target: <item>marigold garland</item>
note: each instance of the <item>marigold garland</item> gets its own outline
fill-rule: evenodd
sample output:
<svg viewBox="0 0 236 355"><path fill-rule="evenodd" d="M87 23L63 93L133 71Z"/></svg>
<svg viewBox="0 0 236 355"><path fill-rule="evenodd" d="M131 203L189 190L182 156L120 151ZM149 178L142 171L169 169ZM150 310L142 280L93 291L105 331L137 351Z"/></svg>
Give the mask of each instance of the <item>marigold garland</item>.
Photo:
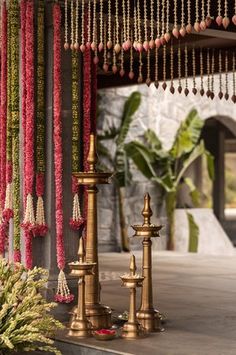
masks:
<svg viewBox="0 0 236 355"><path fill-rule="evenodd" d="M39 3L37 15L37 117L36 115L37 122L36 155L36 167L37 165L36 184L37 205L36 214L36 224L34 230L34 236L44 236L47 234L48 228L45 221L44 200L43 199L44 194L45 166L45 96L44 91L45 81L44 77L45 73L44 46L44 1L40 0Z"/></svg>
<svg viewBox="0 0 236 355"><path fill-rule="evenodd" d="M73 202L73 206L72 217L70 220L70 225L72 229L76 231L79 230L82 225L84 225L84 219L81 215L81 211L79 197L79 187L76 179L73 175L74 173L79 171L80 167L80 162L79 158L80 150L79 152L80 131L81 125L80 121L79 100L79 84L78 80L79 76L79 55L77 51L72 51L72 184Z"/></svg>
<svg viewBox="0 0 236 355"><path fill-rule="evenodd" d="M61 109L61 93L62 89L61 84L61 12L60 5L56 3L53 8L54 45L53 43L54 59L54 71L53 75L54 85L53 91L54 103L54 132L53 136L54 142L54 158L55 180L55 202L56 224L56 237L57 259L58 268L60 269L58 280L58 286L57 293L55 296L55 301L63 303L70 303L75 298L70 293L63 270L65 266L65 255L63 231L63 205L62 182L62 132Z"/></svg>
<svg viewBox="0 0 236 355"><path fill-rule="evenodd" d="M20 232L20 170L19 127L19 19L19 11L18 0L12 0L9 7L10 15L11 37L10 35L11 55L11 102L12 136L12 152L13 174L13 199L14 221L13 243L14 255L14 261L18 263L21 259L20 247L21 243Z"/></svg>
<svg viewBox="0 0 236 355"><path fill-rule="evenodd" d="M0 176L0 213L1 211L0 220L0 254L3 255L5 251L6 247L6 243L7 235L6 230L7 226L6 222L2 219L2 214L4 207L5 202L6 184L6 142L7 108L7 16L6 3L4 2L2 7L1 26L2 31L1 48L1 97L0 120L0 126L1 130L0 139L0 153L1 157Z"/></svg>

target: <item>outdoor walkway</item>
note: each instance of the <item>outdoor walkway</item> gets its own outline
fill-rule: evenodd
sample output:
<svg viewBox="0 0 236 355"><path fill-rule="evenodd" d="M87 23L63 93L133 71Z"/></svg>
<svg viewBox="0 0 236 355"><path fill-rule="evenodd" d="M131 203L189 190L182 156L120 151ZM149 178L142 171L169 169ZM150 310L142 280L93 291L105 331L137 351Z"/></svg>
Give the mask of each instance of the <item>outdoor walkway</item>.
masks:
<svg viewBox="0 0 236 355"><path fill-rule="evenodd" d="M74 346L59 341L60 347L65 355L84 354L106 354L165 355L236 355L236 257L204 256L185 254L187 255L163 252L153 254L153 268L154 302L166 317L165 332L153 334L147 338L136 341L126 341L119 339L108 342L103 342L90 339L78 342L84 345L76 350ZM120 287L121 283L117 276L128 271L129 255L123 254L101 254L100 259L100 270L103 281L102 286L102 301L120 313L128 309L128 290ZM140 253L136 253L139 265L140 263ZM96 350L87 347L94 346Z"/></svg>

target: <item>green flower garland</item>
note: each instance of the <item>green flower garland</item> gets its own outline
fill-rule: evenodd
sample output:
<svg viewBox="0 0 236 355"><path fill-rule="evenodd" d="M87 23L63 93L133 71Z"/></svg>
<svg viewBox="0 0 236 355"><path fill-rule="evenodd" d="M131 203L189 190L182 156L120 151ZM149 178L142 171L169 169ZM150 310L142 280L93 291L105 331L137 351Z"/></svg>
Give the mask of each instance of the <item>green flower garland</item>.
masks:
<svg viewBox="0 0 236 355"><path fill-rule="evenodd" d="M44 4L44 0L40 0L38 5L37 16L37 110L36 117L37 121L36 156L36 164L37 168L36 181L37 206L36 215L36 224L34 230L34 236L45 236L48 230L45 220L44 203L43 199L44 191L45 169L46 171L45 162L45 79L44 36L44 19L45 15Z"/></svg>
<svg viewBox="0 0 236 355"><path fill-rule="evenodd" d="M81 214L80 204L79 197L79 187L77 181L73 174L80 170L80 148L79 148L81 136L80 135L81 130L80 109L79 100L80 102L80 93L79 70L79 55L78 51L72 51L72 182L73 203L73 207L72 216L70 220L70 225L73 230L77 231L84 224L84 220Z"/></svg>
<svg viewBox="0 0 236 355"><path fill-rule="evenodd" d="M9 13L10 11L10 19L9 17L11 32L10 38L11 52L11 102L12 136L12 152L13 174L13 200L14 222L14 233L13 237L14 243L13 242L14 250L14 261L20 261L20 193L20 158L19 154L20 150L19 143L19 76L19 25L20 21L19 12L19 5L18 0L12 0L10 3Z"/></svg>

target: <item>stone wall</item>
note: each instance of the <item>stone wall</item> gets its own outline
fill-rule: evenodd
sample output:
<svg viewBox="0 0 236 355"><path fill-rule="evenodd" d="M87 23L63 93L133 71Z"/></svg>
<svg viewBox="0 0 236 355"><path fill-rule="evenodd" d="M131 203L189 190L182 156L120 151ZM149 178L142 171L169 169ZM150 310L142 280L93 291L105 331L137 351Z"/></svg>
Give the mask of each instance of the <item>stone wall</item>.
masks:
<svg viewBox="0 0 236 355"><path fill-rule="evenodd" d="M195 107L198 111L202 119L218 116L229 117L236 121L236 107L231 101L219 100L217 96L213 101L204 96L190 94L186 97L177 93L174 95L170 94L169 90L164 91L160 87L157 91L153 83L149 88L145 85L136 85L128 87L103 89L99 91L100 97L98 127L100 132L105 130L111 126L119 126L125 100L134 91L139 91L142 95L142 102L133 122L127 138L127 142L136 139L140 139L148 128L155 130L166 149L170 148L173 142L175 134L179 126L180 122L184 119L191 109ZM100 189L99 200L99 242L100 250L105 251L114 251L119 249L120 245L120 239L119 220L117 202L117 198L114 186L107 186ZM143 196L146 191L149 192L152 198L152 205L154 213L154 221L158 221L165 224L166 220L164 216L161 200L160 192L154 185L149 182L132 166L133 181L131 186L126 189L126 213L128 225L142 221L140 214L142 210ZM156 243L158 249L166 247L164 239ZM139 248L141 243L132 241L132 248ZM114 153L114 145L111 141L109 148ZM219 87L217 76L215 79L215 88ZM229 83L232 84L232 78L229 74ZM198 88L201 86L198 78L197 83ZM131 227L128 234L132 235ZM165 227L162 233L165 234Z"/></svg>

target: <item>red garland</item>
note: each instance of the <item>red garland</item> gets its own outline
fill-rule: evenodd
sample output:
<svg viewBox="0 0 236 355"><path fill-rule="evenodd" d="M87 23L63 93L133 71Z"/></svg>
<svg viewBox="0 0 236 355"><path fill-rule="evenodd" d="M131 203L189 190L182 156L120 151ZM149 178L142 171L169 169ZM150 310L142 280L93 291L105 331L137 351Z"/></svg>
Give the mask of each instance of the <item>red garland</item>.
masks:
<svg viewBox="0 0 236 355"><path fill-rule="evenodd" d="M1 65L1 91L0 122L0 127L1 131L0 136L0 153L1 157L0 174L0 210L2 211L4 210L6 187L6 143L7 111L7 15L6 4L4 1L2 8L1 26L2 28ZM3 254L5 250L5 245L7 237L6 230L7 224L2 220L0 223L0 254Z"/></svg>
<svg viewBox="0 0 236 355"><path fill-rule="evenodd" d="M63 286L62 294L58 283L58 291L55 297L55 300L62 303L67 303L73 300L74 296L70 294L66 282L63 278L61 278L65 266L65 256L63 230L63 196L62 192L63 186L62 176L63 166L62 137L61 103L62 90L61 81L61 11L60 6L57 2L53 8L54 41L53 47L54 55L54 72L53 76L54 84L53 92L54 102L54 132L53 136L54 142L54 158L55 180L55 197L56 231L57 266L60 270L59 281L65 282Z"/></svg>
<svg viewBox="0 0 236 355"><path fill-rule="evenodd" d="M32 255L32 232L35 222L33 208L33 199L34 167L34 8L32 0L26 2L23 0L21 4L22 38L22 49L25 48L22 52L22 65L23 88L22 111L22 121L24 132L24 196L25 214L24 221L21 226L23 227L24 231L26 255L25 261L27 268L32 268L33 264Z"/></svg>

